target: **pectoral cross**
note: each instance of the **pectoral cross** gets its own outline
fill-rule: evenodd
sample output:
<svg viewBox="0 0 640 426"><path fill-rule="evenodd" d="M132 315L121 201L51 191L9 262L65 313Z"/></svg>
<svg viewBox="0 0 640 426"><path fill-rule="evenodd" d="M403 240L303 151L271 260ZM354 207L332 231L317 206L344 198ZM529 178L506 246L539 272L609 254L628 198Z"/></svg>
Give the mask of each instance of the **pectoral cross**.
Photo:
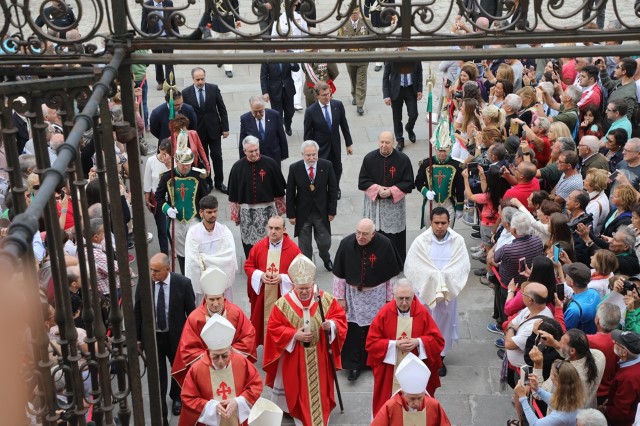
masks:
<svg viewBox="0 0 640 426"><path fill-rule="evenodd" d="M440 170L436 176L438 182L438 186L439 188L442 184L442 182L445 177L441 170Z"/></svg>
<svg viewBox="0 0 640 426"><path fill-rule="evenodd" d="M400 337L402 339L406 339L407 337L407 336L406 332L403 332Z"/></svg>
<svg viewBox="0 0 640 426"><path fill-rule="evenodd" d="M265 173L264 169L261 169L259 172L260 178L261 176L261 181L264 182L264 176L266 175L266 171Z"/></svg>
<svg viewBox="0 0 640 426"><path fill-rule="evenodd" d="M228 399L227 398L227 394L231 394L232 390L223 380L220 385L216 391L217 395L222 397L223 401Z"/></svg>
<svg viewBox="0 0 640 426"><path fill-rule="evenodd" d="M389 170L389 172L392 178L394 178L394 177L396 170L395 166L392 166Z"/></svg>
<svg viewBox="0 0 640 426"><path fill-rule="evenodd" d="M274 274L278 272L278 268L275 265L275 263L272 263L267 270L268 273Z"/></svg>
<svg viewBox="0 0 640 426"><path fill-rule="evenodd" d="M185 194L188 190L182 182L177 190L179 192L180 192L182 200L184 201L185 197Z"/></svg>
<svg viewBox="0 0 640 426"><path fill-rule="evenodd" d="M371 253L371 254L368 259L372 268L374 267L374 264L377 259L377 258L374 253Z"/></svg>

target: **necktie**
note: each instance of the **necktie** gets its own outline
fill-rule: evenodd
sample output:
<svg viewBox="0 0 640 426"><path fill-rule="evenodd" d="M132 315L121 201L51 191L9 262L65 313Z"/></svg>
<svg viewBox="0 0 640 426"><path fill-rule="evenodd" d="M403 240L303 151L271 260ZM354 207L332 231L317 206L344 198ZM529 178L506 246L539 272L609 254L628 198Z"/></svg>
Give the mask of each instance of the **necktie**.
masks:
<svg viewBox="0 0 640 426"><path fill-rule="evenodd" d="M352 25L354 30L358 29L357 28L357 21L352 21Z"/></svg>
<svg viewBox="0 0 640 426"><path fill-rule="evenodd" d="M312 181L315 177L314 172L314 168L315 167L311 166L309 168L309 177Z"/></svg>
<svg viewBox="0 0 640 426"><path fill-rule="evenodd" d="M204 103L203 88L199 89L199 99L198 97L199 106L202 108L204 108Z"/></svg>
<svg viewBox="0 0 640 426"><path fill-rule="evenodd" d="M404 87L408 86L408 76L407 74L403 74L402 78L403 80L402 86Z"/></svg>
<svg viewBox="0 0 640 426"><path fill-rule="evenodd" d="M262 122L262 120L258 120L258 128L261 140L264 141L265 135L265 131Z"/></svg>
<svg viewBox="0 0 640 426"><path fill-rule="evenodd" d="M328 105L324 105L324 113L325 119L329 128L330 129L331 129L332 123L331 118L329 114Z"/></svg>
<svg viewBox="0 0 640 426"><path fill-rule="evenodd" d="M167 321L165 309L165 300L164 287L165 283L161 281L157 283L159 286L157 301L156 313L157 323L157 331L164 331L167 327Z"/></svg>

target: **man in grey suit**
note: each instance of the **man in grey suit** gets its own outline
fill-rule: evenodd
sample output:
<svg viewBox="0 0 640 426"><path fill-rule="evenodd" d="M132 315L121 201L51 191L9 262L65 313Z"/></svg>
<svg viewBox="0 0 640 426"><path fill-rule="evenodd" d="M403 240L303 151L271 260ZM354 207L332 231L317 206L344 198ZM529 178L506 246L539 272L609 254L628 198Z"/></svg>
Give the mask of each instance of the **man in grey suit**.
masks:
<svg viewBox="0 0 640 426"><path fill-rule="evenodd" d="M353 143L346 117L344 105L341 101L331 99L332 93L331 89L326 82L320 81L315 85L314 90L317 101L306 109L304 119L304 140L315 140L319 147L319 157L332 162L338 186L338 199L342 198L340 193L339 184L342 173L341 152L341 143L340 130L344 136L347 154L353 155Z"/></svg>
<svg viewBox="0 0 640 426"><path fill-rule="evenodd" d="M338 186L331 161L318 158L319 146L314 140L306 140L301 146L302 159L290 165L286 193L287 215L291 224L295 226L294 236L298 237L298 245L305 256L311 259L313 253L311 235L313 231L320 256L327 270L332 272L333 266L329 252L331 244L331 234L330 223L336 215Z"/></svg>

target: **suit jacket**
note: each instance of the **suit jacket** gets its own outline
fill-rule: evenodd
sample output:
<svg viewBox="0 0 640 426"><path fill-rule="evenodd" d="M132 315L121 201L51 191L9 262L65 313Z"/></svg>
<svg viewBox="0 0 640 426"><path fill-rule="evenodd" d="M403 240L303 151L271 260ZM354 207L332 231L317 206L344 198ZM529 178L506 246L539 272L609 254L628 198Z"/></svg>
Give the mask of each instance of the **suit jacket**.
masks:
<svg viewBox="0 0 640 426"><path fill-rule="evenodd" d="M160 21L150 22L150 15L155 12L155 16L159 18L159 12L143 7L142 14L141 27L142 33L156 33L160 31L158 22ZM165 9L163 12L163 28L170 20L171 11ZM174 33L179 34L179 29L176 21L171 19L171 26ZM174 6L172 0L165 0L162 5L167 8L171 8ZM154 7L154 0L148 0L143 4L147 6ZM165 32L169 37L171 33L165 30Z"/></svg>
<svg viewBox="0 0 640 426"><path fill-rule="evenodd" d="M165 102L154 109L151 113L149 120L151 133L160 141L165 138L170 137L169 121L169 107ZM188 130L197 130L197 117L192 107L184 102L179 112L176 112L176 115L179 114L183 115L189 119L189 123Z"/></svg>
<svg viewBox="0 0 640 426"><path fill-rule="evenodd" d="M257 137L260 141L260 153L269 157L279 163L283 160L288 158L288 142L284 131L281 114L274 110L267 108L264 115L265 125L265 136L263 140L260 136L256 122L251 112L248 112L240 116L240 126L239 149L240 159L245 156L242 145L242 142L246 136L252 136Z"/></svg>
<svg viewBox="0 0 640 426"><path fill-rule="evenodd" d="M13 126L17 129L16 137L16 141L19 155L20 153L21 155L27 142L30 139L29 134L28 123L24 120L14 111L12 115Z"/></svg>
<svg viewBox="0 0 640 426"><path fill-rule="evenodd" d="M402 74L411 69L412 88L415 95L422 92L423 88L423 71L421 61L414 61L416 62L402 63L397 63L385 62L382 85L383 91L383 99L390 98L392 102L397 99L400 93Z"/></svg>
<svg viewBox="0 0 640 426"><path fill-rule="evenodd" d="M319 102L315 102L306 109L304 119L304 140L314 140L320 146L319 157L325 159L340 158L341 154L340 141L341 143L340 129L344 137L346 147L352 146L353 142L351 137L344 106L342 102L337 100L331 99L330 106L332 115L331 122L331 129L329 129Z"/></svg>
<svg viewBox="0 0 640 426"><path fill-rule="evenodd" d="M292 100L296 92L295 85L291 73L297 71L301 68L298 63L264 63L261 65L260 78L261 89L263 94L268 94L272 101L280 102L284 92Z"/></svg>
<svg viewBox="0 0 640 426"><path fill-rule="evenodd" d="M177 273L170 273L171 276L169 288L169 305L167 322L169 330L169 339L171 347L176 350L185 324L188 316L195 308L195 297L192 285L191 280ZM136 290L134 311L136 322L136 328L138 341L143 341L142 328L142 316L139 291L141 286L137 286ZM152 282L152 298L155 293L155 283ZM154 310L155 313L155 298L153 298Z"/></svg>
<svg viewBox="0 0 640 426"><path fill-rule="evenodd" d="M330 223L327 216L335 216L337 209L337 199L338 187L332 164L330 161L319 158L314 169L315 176L314 183L314 192L310 188L310 182L304 161L300 160L290 165L287 183L286 197L287 217L296 219L294 236L298 236L300 229L315 206L330 233Z"/></svg>
<svg viewBox="0 0 640 426"><path fill-rule="evenodd" d="M228 132L229 128L228 113L218 86L210 83L205 83L205 106L200 106L197 98L198 94L193 84L182 90L183 102L192 107L197 118L197 131L201 139L205 143L215 140L220 139L223 132Z"/></svg>
<svg viewBox="0 0 640 426"><path fill-rule="evenodd" d="M232 11L227 11L229 12L226 17L212 16L211 21L213 31L219 33L226 33L231 31L228 27L235 28L235 16ZM234 10L239 15L239 0L229 0L229 3ZM220 3L222 8L226 7L227 3L225 2L215 2ZM209 14L212 8L208 8L208 16Z"/></svg>

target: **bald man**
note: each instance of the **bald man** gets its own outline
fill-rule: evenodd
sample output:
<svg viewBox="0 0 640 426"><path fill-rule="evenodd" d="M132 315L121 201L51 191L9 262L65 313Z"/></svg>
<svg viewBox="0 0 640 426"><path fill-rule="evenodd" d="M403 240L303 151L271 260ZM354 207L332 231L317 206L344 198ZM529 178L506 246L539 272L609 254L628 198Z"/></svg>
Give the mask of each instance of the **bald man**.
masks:
<svg viewBox="0 0 640 426"><path fill-rule="evenodd" d="M532 192L540 190L539 180L535 178L537 170L536 166L534 164L526 162L522 162L514 168L513 168L511 172L514 176L516 180L516 185L506 191L503 197L504 199L517 198L523 205L528 206L528 199Z"/></svg>
<svg viewBox="0 0 640 426"><path fill-rule="evenodd" d="M153 296L154 316L156 335L156 341L159 363L162 407L165 424L168 424L168 408L166 402L166 396L168 384L168 375L167 370L173 364L176 352L184 326L188 316L195 308L195 297L191 281L187 278L177 273L170 272L170 259L166 254L158 253L149 259L149 267L152 284L151 292ZM144 342L142 332L142 314L140 302L140 287L146 287L143 282L136 287L135 304L134 310L139 347L144 350ZM170 394L173 401L172 408L173 415L179 415L182 407L180 396L180 388L176 382L172 380ZM148 294L148 287L142 290Z"/></svg>

